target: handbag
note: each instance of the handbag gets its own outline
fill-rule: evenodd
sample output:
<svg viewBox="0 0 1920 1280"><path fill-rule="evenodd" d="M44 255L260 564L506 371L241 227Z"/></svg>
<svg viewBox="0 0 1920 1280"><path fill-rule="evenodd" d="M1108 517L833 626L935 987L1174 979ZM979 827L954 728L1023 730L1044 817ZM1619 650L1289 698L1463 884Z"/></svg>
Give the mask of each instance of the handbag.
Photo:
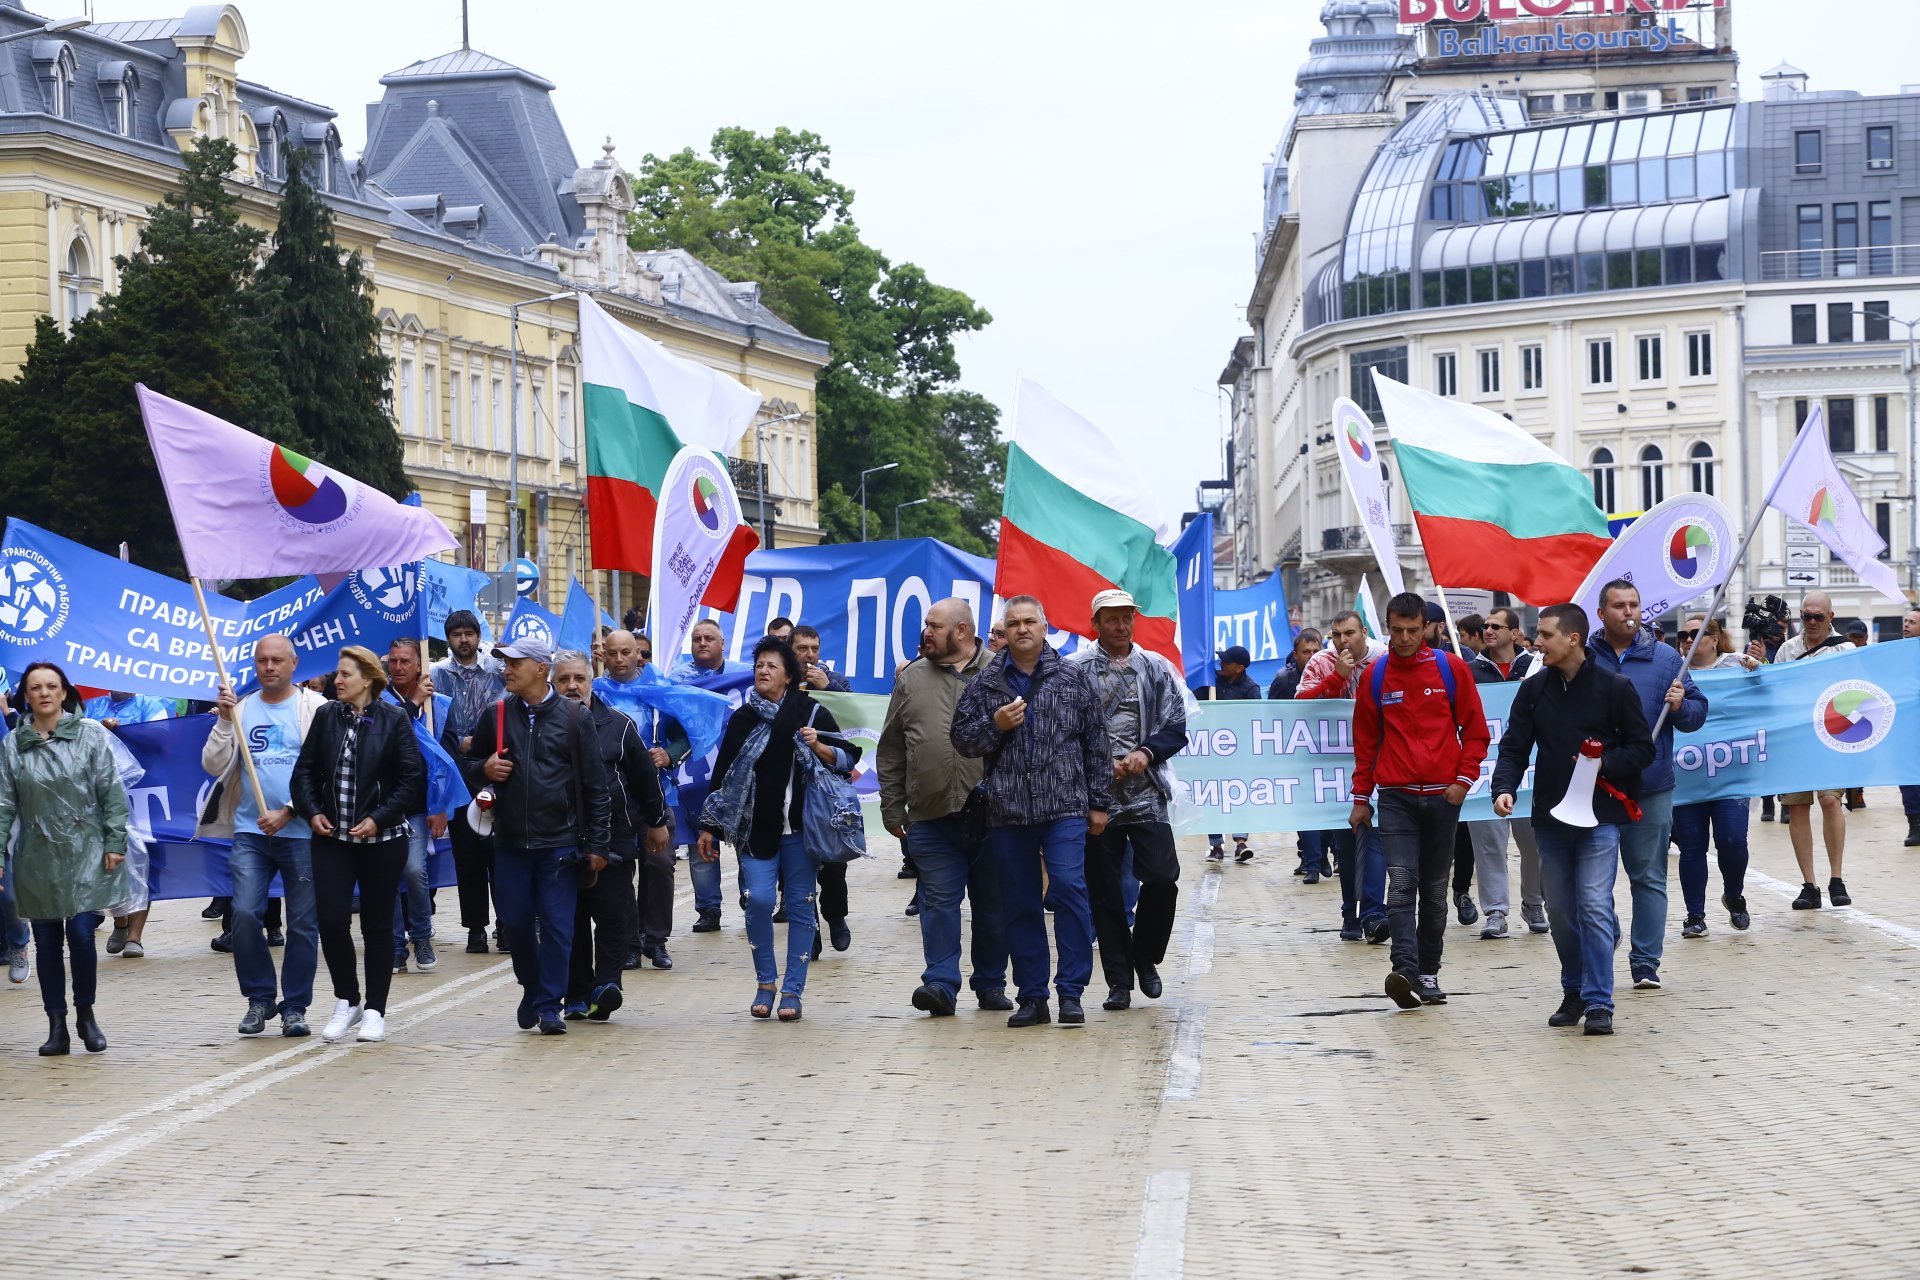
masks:
<svg viewBox="0 0 1920 1280"><path fill-rule="evenodd" d="M867 856L864 816L849 773L844 775L828 767L811 749L799 743L799 750L807 773L802 812L802 824L806 847L817 864L844 863ZM810 714L808 724L812 725L814 716Z"/></svg>

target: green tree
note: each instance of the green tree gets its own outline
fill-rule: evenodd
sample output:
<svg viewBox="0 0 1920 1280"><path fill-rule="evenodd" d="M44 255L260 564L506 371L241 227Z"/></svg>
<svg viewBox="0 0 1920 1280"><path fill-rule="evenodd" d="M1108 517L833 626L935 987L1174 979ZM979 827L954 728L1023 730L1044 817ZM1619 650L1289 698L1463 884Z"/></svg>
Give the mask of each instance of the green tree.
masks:
<svg viewBox="0 0 1920 1280"><path fill-rule="evenodd" d="M44 316L20 372L0 385L0 457L6 458L8 512L100 549L126 540L137 563L171 574L185 569L135 399L136 382L296 448L307 447L296 426L277 364L272 289L256 288L264 232L241 223L238 197L225 180L237 161L233 143L205 139L185 155L180 186L152 207L136 253L116 260L121 287L66 333Z"/></svg>
<svg viewBox="0 0 1920 1280"><path fill-rule="evenodd" d="M335 239L333 213L307 179L309 153L295 148L288 153L288 180L281 202L273 250L262 272L259 286L272 300L280 363L294 418L314 457L394 497L403 498L414 488L404 469L402 444L390 417L389 378L392 362L379 348L380 326L360 252L344 255Z"/></svg>
<svg viewBox="0 0 1920 1280"><path fill-rule="evenodd" d="M630 235L636 249L681 247L732 279L759 282L764 303L804 333L829 343L831 358L818 383L820 518L829 540L851 540L860 536L859 471L889 461L899 466L870 478L866 499L874 532L890 537L894 505L923 497L934 500L904 515L902 530L937 537L974 552L992 553L1005 449L995 458L997 411L983 398L952 390L960 372L954 338L989 324L992 317L964 293L935 283L913 263L896 264L863 239L851 215L855 193L829 176L830 150L817 134L780 128L765 136L742 128L722 128L704 156L690 148L664 158L648 155L633 178L637 204Z"/></svg>

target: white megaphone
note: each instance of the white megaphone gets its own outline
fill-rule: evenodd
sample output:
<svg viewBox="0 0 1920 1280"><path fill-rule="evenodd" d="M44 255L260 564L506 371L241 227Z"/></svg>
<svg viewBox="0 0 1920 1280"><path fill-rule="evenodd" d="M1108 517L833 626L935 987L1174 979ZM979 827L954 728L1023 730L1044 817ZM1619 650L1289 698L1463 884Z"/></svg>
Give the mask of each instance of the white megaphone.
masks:
<svg viewBox="0 0 1920 1280"><path fill-rule="evenodd" d="M1550 812L1552 819L1569 826L1592 828L1600 823L1593 810L1594 796L1599 779L1603 746L1598 740L1586 739L1576 756L1573 772L1564 797Z"/></svg>
<svg viewBox="0 0 1920 1280"><path fill-rule="evenodd" d="M484 837L491 834L494 816L492 810L495 799L492 787L486 787L471 800L466 812L469 827L478 836Z"/></svg>

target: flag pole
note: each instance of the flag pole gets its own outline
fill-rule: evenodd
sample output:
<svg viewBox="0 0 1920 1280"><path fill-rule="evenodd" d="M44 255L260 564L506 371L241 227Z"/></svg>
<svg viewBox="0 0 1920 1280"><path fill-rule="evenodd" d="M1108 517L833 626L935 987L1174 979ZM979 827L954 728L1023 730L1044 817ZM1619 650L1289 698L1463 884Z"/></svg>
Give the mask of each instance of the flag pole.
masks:
<svg viewBox="0 0 1920 1280"><path fill-rule="evenodd" d="M1708 624L1724 603L1733 575L1742 565L1778 485L1777 476L1765 499L1757 506L1726 576L1716 588L1705 615ZM1706 637L1707 626L1704 622L1692 644L1685 653L1682 676L1691 669L1694 655ZM1657 739L1671 711L1664 701L1652 729L1651 736Z"/></svg>
<svg viewBox="0 0 1920 1280"><path fill-rule="evenodd" d="M426 605L425 558L416 564L416 613L419 630L419 652L420 674L431 686L430 667L428 660L428 611ZM424 712L430 737L437 734L434 718L433 694L429 692L424 705Z"/></svg>
<svg viewBox="0 0 1920 1280"><path fill-rule="evenodd" d="M1444 588L1440 586L1436 579L1435 588L1440 606L1444 612L1447 630L1452 639L1455 655L1464 658L1463 650L1455 622L1445 595Z"/></svg>
<svg viewBox="0 0 1920 1280"><path fill-rule="evenodd" d="M201 613L220 686L224 690L231 691L232 686L225 667L200 578L190 577ZM244 769L255 798L258 813L263 817L268 809L241 723L240 707L236 704L233 714L237 745Z"/></svg>

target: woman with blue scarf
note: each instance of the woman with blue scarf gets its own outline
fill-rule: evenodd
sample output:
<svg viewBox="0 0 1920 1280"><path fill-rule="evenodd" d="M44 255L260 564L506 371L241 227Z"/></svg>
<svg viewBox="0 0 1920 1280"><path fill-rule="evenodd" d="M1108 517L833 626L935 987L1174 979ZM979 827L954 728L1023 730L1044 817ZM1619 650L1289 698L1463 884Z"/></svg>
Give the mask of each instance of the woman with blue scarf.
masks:
<svg viewBox="0 0 1920 1280"><path fill-rule="evenodd" d="M816 854L804 844L803 808L812 771L808 755L835 772L849 772L859 757L860 749L842 737L835 718L807 695L798 658L786 643L768 636L754 647L754 687L730 718L711 775L720 780L701 812L698 855L708 862L718 859L720 839L732 844L740 855L740 881L745 900L746 926L758 983L750 1015L763 1019L773 1016L776 986L780 987L778 1015L782 1022L801 1018L801 998L816 932ZM783 889L788 911L787 960L783 985L774 960L773 911Z"/></svg>

